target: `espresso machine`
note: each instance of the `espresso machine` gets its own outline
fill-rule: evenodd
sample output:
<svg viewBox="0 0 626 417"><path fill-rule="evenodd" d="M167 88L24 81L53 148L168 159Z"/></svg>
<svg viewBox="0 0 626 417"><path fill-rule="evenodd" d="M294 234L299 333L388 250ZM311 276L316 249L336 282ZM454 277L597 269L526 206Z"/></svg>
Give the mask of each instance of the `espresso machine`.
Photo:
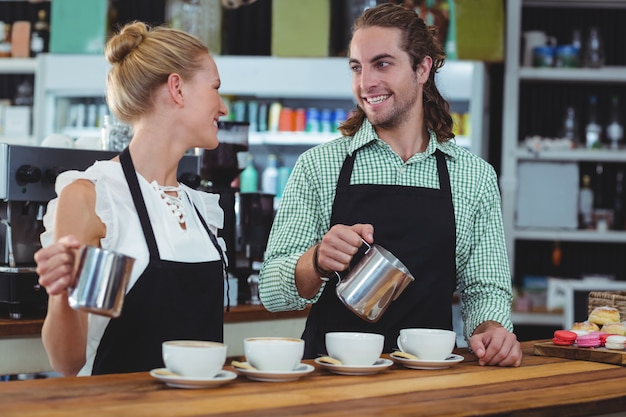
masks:
<svg viewBox="0 0 626 417"><path fill-rule="evenodd" d="M107 160L116 156L118 152L92 150L37 147L12 145L0 143L0 224L0 283L0 317L7 316L16 319L27 317L44 317L47 309L47 295L45 289L40 287L35 269L34 254L41 247L40 235L43 231L43 218L48 202L57 196L54 187L57 175L67 170L84 170L98 160ZM197 156L185 155L179 167L179 176L199 173L199 160Z"/></svg>
<svg viewBox="0 0 626 417"><path fill-rule="evenodd" d="M226 243L229 275L237 279L239 301L243 303L258 303L258 299L250 288L248 278L260 269L273 219L273 195L261 193L240 193L239 188L231 184L247 166L249 146L248 142L249 122L220 121L218 134L219 146L212 150L199 150L201 160L200 167L201 185L197 189L220 194L220 206L224 212L224 227L219 233Z"/></svg>

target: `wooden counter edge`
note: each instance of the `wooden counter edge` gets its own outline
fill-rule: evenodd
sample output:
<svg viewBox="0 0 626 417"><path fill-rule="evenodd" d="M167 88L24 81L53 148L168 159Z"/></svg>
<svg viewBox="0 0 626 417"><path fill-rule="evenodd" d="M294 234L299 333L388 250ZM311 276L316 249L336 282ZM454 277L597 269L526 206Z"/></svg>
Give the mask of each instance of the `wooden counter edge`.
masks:
<svg viewBox="0 0 626 417"><path fill-rule="evenodd" d="M309 306L303 310L271 312L261 305L239 305L230 308L230 312L225 309L224 316L224 324L233 323L248 322L274 320L298 318L307 318L310 307Z"/></svg>
<svg viewBox="0 0 626 417"><path fill-rule="evenodd" d="M300 311L270 312L261 305L240 305L231 307L229 311L224 311L224 320L225 324L247 322L276 320L298 318L306 318L308 314L310 307ZM18 319L0 318L0 337L10 337L21 336L40 335L43 322L43 318L34 318Z"/></svg>

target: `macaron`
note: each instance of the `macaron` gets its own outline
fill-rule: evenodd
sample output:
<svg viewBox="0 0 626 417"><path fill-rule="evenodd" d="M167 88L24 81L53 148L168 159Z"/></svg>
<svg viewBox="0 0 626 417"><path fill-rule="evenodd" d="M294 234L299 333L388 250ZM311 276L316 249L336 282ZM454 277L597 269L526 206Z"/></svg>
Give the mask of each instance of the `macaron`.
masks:
<svg viewBox="0 0 626 417"><path fill-rule="evenodd" d="M609 335L606 339L605 346L607 349L624 350L626 347L626 336L614 335Z"/></svg>
<svg viewBox="0 0 626 417"><path fill-rule="evenodd" d="M566 330L556 330L554 333L554 337L551 341L556 345L568 346L574 344L578 336L575 332L570 331Z"/></svg>
<svg viewBox="0 0 626 417"><path fill-rule="evenodd" d="M578 347L599 347L601 342L600 343L600 338L598 334L594 334L590 333L591 334L577 336L576 343Z"/></svg>
<svg viewBox="0 0 626 417"><path fill-rule="evenodd" d="M595 331L597 332L592 332L589 334L596 334L599 336L600 340L600 346L605 346L606 339L611 335L610 333L599 331Z"/></svg>

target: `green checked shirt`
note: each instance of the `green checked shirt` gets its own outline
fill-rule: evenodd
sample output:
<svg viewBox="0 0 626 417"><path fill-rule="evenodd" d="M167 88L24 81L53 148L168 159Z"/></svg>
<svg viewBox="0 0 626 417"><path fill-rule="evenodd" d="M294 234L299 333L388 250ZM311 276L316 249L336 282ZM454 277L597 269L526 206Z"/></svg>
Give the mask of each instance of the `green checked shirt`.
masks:
<svg viewBox="0 0 626 417"><path fill-rule="evenodd" d="M495 171L487 162L452 142L439 143L432 132L426 152L413 155L406 163L377 135L371 124L366 120L354 137L342 137L305 151L298 159L284 191L279 209L274 220L260 277L259 291L262 303L270 311L301 310L318 299L325 284L312 300L299 297L295 284L294 273L296 264L301 255L322 238L329 229L331 214L339 172L346 156L366 144L374 143L358 151L351 179L352 184L383 184L439 188L438 174L434 152L438 148L445 154L449 171L456 224L456 272L457 288L461 296L465 335L468 340L475 328L484 321L491 320L498 322L512 332L510 310L512 299L511 280L503 231L500 196ZM406 223L410 219L397 219Z"/></svg>

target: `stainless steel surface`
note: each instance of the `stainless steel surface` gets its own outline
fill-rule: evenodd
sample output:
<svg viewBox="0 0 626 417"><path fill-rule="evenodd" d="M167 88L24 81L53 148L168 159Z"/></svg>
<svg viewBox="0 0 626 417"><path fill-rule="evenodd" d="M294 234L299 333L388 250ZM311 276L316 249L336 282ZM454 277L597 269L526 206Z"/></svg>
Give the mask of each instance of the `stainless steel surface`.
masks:
<svg viewBox="0 0 626 417"><path fill-rule="evenodd" d="M78 149L49 148L0 144L0 199L7 201L25 201L47 202L56 197L54 186L58 174L67 170L84 170L98 160L109 160L116 156L119 152ZM178 175L186 172L199 174L199 157L194 155L185 155L179 165Z"/></svg>
<svg viewBox="0 0 626 417"><path fill-rule="evenodd" d="M43 219L48 202L56 197L55 184L58 174L68 170L84 170L99 160L109 160L116 156L118 152L78 149L67 149L12 145L0 143L0 222L4 224L0 226L0 266L18 268L34 266L34 254L41 247L40 236L44 230ZM15 311L28 313L35 312L39 315L44 314L47 303L46 291L38 287L35 269L26 274L18 274L14 271L0 271L0 310L9 309L9 316L16 317ZM194 155L185 155L179 165L178 175L182 180L183 174L199 175L200 158Z"/></svg>
<svg viewBox="0 0 626 417"><path fill-rule="evenodd" d="M12 268L16 268L16 264L14 255L13 251L12 236L12 231L10 223L7 219L0 219L0 221L4 224L6 228L5 232L6 236L5 241L6 246L8 255L9 266Z"/></svg>
<svg viewBox="0 0 626 417"><path fill-rule="evenodd" d="M92 246L83 246L80 251L76 281L69 293L69 303L72 308L110 317L118 317L121 313L123 302L135 259L115 252Z"/></svg>
<svg viewBox="0 0 626 417"><path fill-rule="evenodd" d="M363 241L368 248L364 255L343 279L339 280L336 290L338 298L353 312L365 320L375 322L380 319L392 301L396 299L414 278L406 267L390 252L378 245L370 245Z"/></svg>
<svg viewBox="0 0 626 417"><path fill-rule="evenodd" d="M35 267L14 267L0 266L0 310L8 315L11 319L19 319L25 316L35 316L39 317L45 315L47 300L46 290L39 285Z"/></svg>

